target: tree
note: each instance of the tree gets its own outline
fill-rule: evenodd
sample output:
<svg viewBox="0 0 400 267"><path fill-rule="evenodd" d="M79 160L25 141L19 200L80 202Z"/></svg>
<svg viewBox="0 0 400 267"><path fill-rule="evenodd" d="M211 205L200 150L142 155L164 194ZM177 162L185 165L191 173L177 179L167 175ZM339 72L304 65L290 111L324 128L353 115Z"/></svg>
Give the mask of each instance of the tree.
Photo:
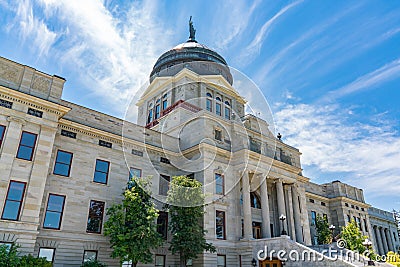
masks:
<svg viewBox="0 0 400 267"><path fill-rule="evenodd" d="M33 267L31 266L40 267L51 267L52 263L48 261L44 258L42 257L38 258L33 256L29 254L30 255L19 256L18 249L20 246L14 243L10 245L12 246L3 245L5 244L0 244L0 267Z"/></svg>
<svg viewBox="0 0 400 267"><path fill-rule="evenodd" d="M395 219L397 226L397 233L400 239L400 209L399 211L393 210L394 219Z"/></svg>
<svg viewBox="0 0 400 267"><path fill-rule="evenodd" d="M203 228L204 204L204 195L202 191L202 185L199 181L183 176L176 176L172 178L167 198L169 212L171 217L171 221L169 225L169 229L172 235L172 238L169 249L174 254L179 253L180 259L180 267L185 267L188 260L197 258L199 254L205 251L216 252L215 248L211 243L207 243L205 237L206 232Z"/></svg>
<svg viewBox="0 0 400 267"><path fill-rule="evenodd" d="M104 226L104 234L110 237L110 242L113 249L111 257L115 258L119 258L121 263L125 261L131 261L134 267L138 262L145 263L151 263L153 256L151 250L156 248L162 244L162 239L156 228L156 220L158 216L158 211L155 207L151 199L150 191L148 189L150 183L144 178L139 178L133 177L128 183L127 189L124 191L122 203L114 205L107 209L107 214L109 218Z"/></svg>
<svg viewBox="0 0 400 267"><path fill-rule="evenodd" d="M332 236L331 232L329 228L329 223L328 225L327 219L319 215L317 215L316 222L316 230L317 234L318 244L328 244L332 242Z"/></svg>
<svg viewBox="0 0 400 267"><path fill-rule="evenodd" d="M341 235L341 239L342 239L347 242L346 243L346 248L347 248L353 251L357 251L361 253L363 253L366 249L362 243L369 237L362 235L357 223L356 223L354 219L352 219L347 225L342 227Z"/></svg>

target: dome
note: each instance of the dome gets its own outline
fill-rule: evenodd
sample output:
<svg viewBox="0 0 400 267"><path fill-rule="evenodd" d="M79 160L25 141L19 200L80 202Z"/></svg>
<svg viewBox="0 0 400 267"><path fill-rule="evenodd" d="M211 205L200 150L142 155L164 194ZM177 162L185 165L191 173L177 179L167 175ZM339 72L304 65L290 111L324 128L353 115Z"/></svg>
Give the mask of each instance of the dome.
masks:
<svg viewBox="0 0 400 267"><path fill-rule="evenodd" d="M189 21L190 33L189 40L176 46L170 50L161 55L156 62L150 75L150 83L157 77L173 76L174 75L184 68L189 69L200 75L222 75L232 86L233 79L228 66L224 58L216 52L204 45L199 43L195 39L195 32L191 20Z"/></svg>

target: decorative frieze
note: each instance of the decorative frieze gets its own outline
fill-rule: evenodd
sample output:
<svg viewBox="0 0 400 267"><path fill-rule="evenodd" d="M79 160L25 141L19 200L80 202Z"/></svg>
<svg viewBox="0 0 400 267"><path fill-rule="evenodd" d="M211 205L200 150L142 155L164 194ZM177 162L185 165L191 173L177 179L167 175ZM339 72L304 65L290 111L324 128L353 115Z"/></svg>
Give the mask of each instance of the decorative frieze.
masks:
<svg viewBox="0 0 400 267"><path fill-rule="evenodd" d="M42 76L34 74L36 75L33 76L31 88L40 92L43 93L47 94L49 92L51 83L51 80Z"/></svg>

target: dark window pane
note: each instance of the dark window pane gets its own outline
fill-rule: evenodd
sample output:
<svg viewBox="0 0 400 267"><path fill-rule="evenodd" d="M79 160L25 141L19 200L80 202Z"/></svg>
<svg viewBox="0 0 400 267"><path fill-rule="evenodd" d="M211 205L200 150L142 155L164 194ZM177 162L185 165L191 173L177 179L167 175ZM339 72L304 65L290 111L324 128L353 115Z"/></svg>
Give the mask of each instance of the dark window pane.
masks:
<svg viewBox="0 0 400 267"><path fill-rule="evenodd" d="M49 197L48 208L47 208L48 210L62 212L63 208L64 202L65 197L64 196L54 195L50 195Z"/></svg>
<svg viewBox="0 0 400 267"><path fill-rule="evenodd" d="M102 220L103 220L104 207L105 203L104 202L96 201L91 201L90 203L89 214L87 224L87 232L97 233L101 233Z"/></svg>
<svg viewBox="0 0 400 267"><path fill-rule="evenodd" d="M20 202L12 201L6 201L3 212L3 216L2 217L3 219L16 220L18 219L18 214L20 206Z"/></svg>
<svg viewBox="0 0 400 267"><path fill-rule="evenodd" d="M7 200L12 200L21 201L24 192L25 186L25 184L23 183L13 182L13 180L10 184L9 191L7 198Z"/></svg>
<svg viewBox="0 0 400 267"><path fill-rule="evenodd" d="M96 160L96 171L97 171L106 172L104 173L108 172L109 163L105 161L100 160Z"/></svg>
<svg viewBox="0 0 400 267"><path fill-rule="evenodd" d="M6 127L1 125L0 126L0 147L4 138L4 135Z"/></svg>
<svg viewBox="0 0 400 267"><path fill-rule="evenodd" d="M216 211L216 235L217 239L225 239L225 212L221 211Z"/></svg>
<svg viewBox="0 0 400 267"><path fill-rule="evenodd" d="M36 135L31 133L23 132L21 138L20 144L25 146L32 147L34 146L36 139Z"/></svg>
<svg viewBox="0 0 400 267"><path fill-rule="evenodd" d="M218 104L217 102L216 107L216 113L217 115L221 115L221 104Z"/></svg>
<svg viewBox="0 0 400 267"><path fill-rule="evenodd" d="M102 172L95 172L94 179L95 182L102 183L106 183L107 181L107 174Z"/></svg>
<svg viewBox="0 0 400 267"><path fill-rule="evenodd" d="M46 214L45 220L43 226L49 228L54 228L58 229L60 226L61 217L61 213L57 212L47 211Z"/></svg>
<svg viewBox="0 0 400 267"><path fill-rule="evenodd" d="M33 151L33 148L24 146L20 146L17 154L17 158L28 160L31 160Z"/></svg>
<svg viewBox="0 0 400 267"><path fill-rule="evenodd" d="M52 173L59 175L65 176L69 176L69 167L71 166L64 164L60 163L56 163L54 168L54 172Z"/></svg>
<svg viewBox="0 0 400 267"><path fill-rule="evenodd" d="M85 262L89 261L93 261L97 259L97 251L89 251L85 250L84 253L84 257L83 261Z"/></svg>

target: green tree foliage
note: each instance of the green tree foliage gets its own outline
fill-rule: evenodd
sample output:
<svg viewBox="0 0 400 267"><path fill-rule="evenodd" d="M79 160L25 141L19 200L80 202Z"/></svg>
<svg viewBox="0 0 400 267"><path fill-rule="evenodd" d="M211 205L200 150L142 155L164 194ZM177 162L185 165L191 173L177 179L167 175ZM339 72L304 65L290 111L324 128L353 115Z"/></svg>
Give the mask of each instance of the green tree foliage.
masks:
<svg viewBox="0 0 400 267"><path fill-rule="evenodd" d="M83 267L106 267L106 265L96 260L90 260L85 262L80 266Z"/></svg>
<svg viewBox="0 0 400 267"><path fill-rule="evenodd" d="M37 258L30 255L19 256L18 250L19 246L12 243L11 247L9 247L5 245L0 245L0 267L34 267L32 266L39 267L51 267L52 263L47 261L45 258Z"/></svg>
<svg viewBox="0 0 400 267"><path fill-rule="evenodd" d="M156 248L162 244L162 237L157 233L156 226L156 220L158 216L158 211L155 207L151 199L148 180L144 178L136 178L132 178L123 194L123 199L122 203L114 205L107 209L107 214L109 218L104 226L104 234L110 238L110 242L113 249L111 256L114 258L119 258L121 262L128 261L132 261L133 266L137 266L137 262L146 263L151 263L153 256L151 250Z"/></svg>
<svg viewBox="0 0 400 267"><path fill-rule="evenodd" d="M347 225L342 227L341 235L341 239L342 239L346 241L346 248L347 248L353 251L357 251L361 253L363 253L366 249L362 243L369 237L362 235L362 234L356 222L352 219Z"/></svg>
<svg viewBox="0 0 400 267"><path fill-rule="evenodd" d="M179 254L180 258L180 266L185 267L188 259L193 259L197 258L199 254L205 251L216 252L215 248L211 243L207 243L205 237L206 232L203 228L202 222L204 214L204 195L202 191L202 184L196 180L183 176L175 176L172 179L168 193L167 200L169 204L168 208L171 218L169 225L169 229L172 234L172 239L170 243L170 249L173 254Z"/></svg>
<svg viewBox="0 0 400 267"><path fill-rule="evenodd" d="M326 218L323 217L319 215L317 215L316 220L316 230L317 234L318 244L328 244L332 242L332 234L330 230L329 229L329 225L326 219Z"/></svg>

